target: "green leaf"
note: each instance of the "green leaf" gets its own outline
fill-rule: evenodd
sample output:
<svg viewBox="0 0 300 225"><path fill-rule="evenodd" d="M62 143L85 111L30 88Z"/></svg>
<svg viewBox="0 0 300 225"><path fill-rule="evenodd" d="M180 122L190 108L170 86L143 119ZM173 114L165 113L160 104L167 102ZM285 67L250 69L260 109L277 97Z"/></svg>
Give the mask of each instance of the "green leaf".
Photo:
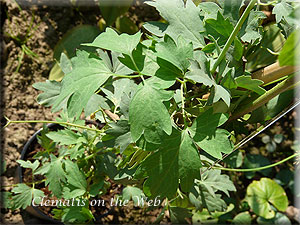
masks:
<svg viewBox="0 0 300 225"><path fill-rule="evenodd" d="M256 168L268 165L270 164L270 161L265 157L261 155L259 155L247 154L244 160L243 168ZM271 173L272 169L273 168L269 168L267 169L266 169L258 171L259 172L265 176L267 176ZM251 179L255 174L255 172L246 172L245 174L248 179Z"/></svg>
<svg viewBox="0 0 300 225"><path fill-rule="evenodd" d="M64 208L63 211L64 213L61 219L62 222L65 223L81 223L81 224L90 220L94 220L92 219L94 218L92 212L88 209L85 207L89 204L82 199L80 199L80 204L84 206L77 206L77 205Z"/></svg>
<svg viewBox="0 0 300 225"><path fill-rule="evenodd" d="M61 69L59 65L60 64L56 62L50 71L49 76L49 80L52 80L50 81L54 80L60 82L64 75L64 73Z"/></svg>
<svg viewBox="0 0 300 225"><path fill-rule="evenodd" d="M226 211L219 212L219 211L212 212L206 209L204 209L201 211L196 211L196 213L194 209L192 220L194 225L195 224L215 224L223 222L228 218L230 212L234 209L234 205L233 204L229 204Z"/></svg>
<svg viewBox="0 0 300 225"><path fill-rule="evenodd" d="M188 224L186 218L191 218L192 215L188 208L172 207L170 207L169 209L171 222L174 224Z"/></svg>
<svg viewBox="0 0 300 225"><path fill-rule="evenodd" d="M234 50L233 55L234 59L238 61L241 60L242 57L244 52L244 47L240 40L237 38L235 38L234 41Z"/></svg>
<svg viewBox="0 0 300 225"><path fill-rule="evenodd" d="M123 17L118 17L116 21L116 25L115 26L117 30L121 33L133 34L137 32L138 32L139 29L136 23L132 17L122 16Z"/></svg>
<svg viewBox="0 0 300 225"><path fill-rule="evenodd" d="M184 4L184 1L180 0L168 1L170 0L160 0L156 1L150 1L146 3L154 7L159 11L161 16L168 21L167 27L163 32L164 34L168 34L173 40L177 41L180 34L188 42L192 42L195 49L204 47L205 45L204 39L201 33L205 30L202 22L200 16L200 9L196 7L192 0L187 0ZM157 29L155 30L157 34L157 30L161 29L161 24L159 24ZM152 29L149 31L153 30L153 26L158 25L152 23Z"/></svg>
<svg viewBox="0 0 300 225"><path fill-rule="evenodd" d="M220 191L224 192L229 198L229 191L236 191L236 189L233 183L227 175L221 175L221 171L219 170L208 170L202 174L201 179L196 181L197 183L201 184L214 196L216 191Z"/></svg>
<svg viewBox="0 0 300 225"><path fill-rule="evenodd" d="M57 143L60 143L62 145L67 145L76 144L78 141L78 137L79 139L80 135L70 130L60 130L58 131L52 131L46 134L46 136L52 140Z"/></svg>
<svg viewBox="0 0 300 225"><path fill-rule="evenodd" d="M29 168L33 170L31 171L35 171L38 167L40 164L38 160L35 160L34 163L33 163L28 160L27 161L21 160L17 160L17 161L21 166L21 167L25 168Z"/></svg>
<svg viewBox="0 0 300 225"><path fill-rule="evenodd" d="M282 169L284 170L280 170L276 175L275 179L274 179L279 185L291 187L294 185L294 174L295 176L294 172L289 169Z"/></svg>
<svg viewBox="0 0 300 225"><path fill-rule="evenodd" d="M164 33L168 26L168 24L156 21L152 21L148 22L145 22L143 25L144 28L151 33L159 37L163 37L164 35Z"/></svg>
<svg viewBox="0 0 300 225"><path fill-rule="evenodd" d="M145 198L143 191L139 188L131 186L126 186L122 191L122 199L128 201L133 200L134 203L137 207L142 200L140 199Z"/></svg>
<svg viewBox="0 0 300 225"><path fill-rule="evenodd" d="M242 212L238 214L233 218L233 223L238 225L241 224L251 224L251 220L252 220L251 216L249 212Z"/></svg>
<svg viewBox="0 0 300 225"><path fill-rule="evenodd" d="M260 22L261 20L266 18L266 16L263 12L259 11L254 11L252 10L244 23L239 34L243 42L247 42L249 43L253 42L257 40L261 40L262 36L261 33L261 29Z"/></svg>
<svg viewBox="0 0 300 225"><path fill-rule="evenodd" d="M231 97L229 91L221 85L217 85L217 84L213 86L211 93L208 100L209 103L215 103L219 101L221 99L223 100L225 104L229 107L230 105L230 99Z"/></svg>
<svg viewBox="0 0 300 225"><path fill-rule="evenodd" d="M120 148L120 152L122 153L132 141L130 130L130 127L127 120L120 120L115 123L108 124L112 127L107 130L106 131L107 136L104 136L103 138L104 144L105 142L104 140L110 140L111 137L113 140L113 146L118 148L119 146Z"/></svg>
<svg viewBox="0 0 300 225"><path fill-rule="evenodd" d="M182 36L178 36L177 44L177 46L175 42L170 36L166 35L164 39L164 42L160 42L156 44L157 57L159 57L171 63L184 72L187 70L190 64L188 60L192 58L193 56L193 47L192 43L188 43L184 40Z"/></svg>
<svg viewBox="0 0 300 225"><path fill-rule="evenodd" d="M171 136L165 136L159 149L144 160L139 167L136 175L142 174L146 174L148 177L144 185L144 193L149 196L154 197L158 196L172 198L176 192L180 181L181 188L185 191L189 191L195 178L199 178L200 174L200 167L202 166L198 151L189 135L187 130L182 131L182 133L174 129Z"/></svg>
<svg viewBox="0 0 300 225"><path fill-rule="evenodd" d="M197 134L193 137L194 140L200 148L201 148L206 152L212 156L219 159L222 159L222 155L221 152L226 153L230 153L233 149L233 145L229 139L227 138L231 135L230 134L229 132L223 129L217 129L213 135L211 136L207 136L203 138L202 140L203 136L198 137Z"/></svg>
<svg viewBox="0 0 300 225"><path fill-rule="evenodd" d="M14 196L12 198L14 208L21 208L25 209L29 206L31 205L33 199L34 197L34 202L37 204L41 202L43 196L44 197L45 196L43 192L43 191L37 189L31 188L25 184L21 183L20 183L12 189L12 191L14 194Z"/></svg>
<svg viewBox="0 0 300 225"><path fill-rule="evenodd" d="M254 213L266 219L272 219L275 215L275 213L271 206L272 205L280 211L285 211L288 206L288 200L284 189L280 186L274 181L268 178L261 178L261 181L253 181L247 188L246 200L250 206Z"/></svg>
<svg viewBox="0 0 300 225"><path fill-rule="evenodd" d="M226 88L229 89L236 89L237 87L236 81L234 79L234 74L233 70L229 70L225 75L221 82L221 85Z"/></svg>
<svg viewBox="0 0 300 225"><path fill-rule="evenodd" d="M299 54L300 48L300 29L296 30L289 36L284 45L280 53L278 58L280 66L298 66L299 64L298 60L300 56L300 52Z"/></svg>
<svg viewBox="0 0 300 225"><path fill-rule="evenodd" d="M195 136L195 134L202 136L209 136L215 133L215 132L217 128L218 127L224 124L228 119L228 114L218 113L213 114L213 110L214 109L210 108L196 118L190 128L190 130L192 134L192 136Z"/></svg>
<svg viewBox="0 0 300 225"><path fill-rule="evenodd" d="M220 194L218 194L212 195L206 188L201 185L197 185L192 188L192 189L189 194L189 199L191 203L195 206L197 210L201 210L205 208L210 212L216 212L214 211L222 212L226 210L227 206L224 200L223 201Z"/></svg>
<svg viewBox="0 0 300 225"><path fill-rule="evenodd" d="M213 114L213 109L209 109L199 116L197 118L193 123L190 129L193 140L197 143L197 145L209 154L216 158L221 159L222 155L221 152L228 153L232 151L233 147L231 142L228 138L229 134L230 135L228 131L221 129L217 129L218 126L220 126L226 122L228 118L228 115L219 113Z"/></svg>
<svg viewBox="0 0 300 225"><path fill-rule="evenodd" d="M111 52L110 56L108 52L101 49L97 49L97 52L98 54L110 71L116 74L123 74L127 75L132 73L133 71L126 66L120 62L119 57L123 55L121 53Z"/></svg>
<svg viewBox="0 0 300 225"><path fill-rule="evenodd" d="M262 217L258 217L257 219L257 223L260 224L267 224L284 225L290 225L292 224L290 220L285 214L278 212L277 212L275 217L271 219L266 219Z"/></svg>
<svg viewBox="0 0 300 225"><path fill-rule="evenodd" d="M71 29L64 34L62 38L57 44L54 49L54 54L53 56L56 61L60 61L61 57L61 53L65 53L68 58L71 58L75 56L76 49L89 50L91 50L91 48L84 47L80 46L81 43L88 42L92 41L97 35L99 35L100 31L98 27L89 25L79 25Z"/></svg>
<svg viewBox="0 0 300 225"><path fill-rule="evenodd" d="M223 160L224 162L225 163L231 167L232 168L237 168L241 167L241 166L243 163L243 155L241 151L237 150L235 151Z"/></svg>
<svg viewBox="0 0 300 225"><path fill-rule="evenodd" d="M233 26L230 22L229 19L224 19L224 18L220 11L217 11L217 19L207 19L205 22L205 26L207 35L212 35L217 41L219 45L224 45L229 37L233 30Z"/></svg>
<svg viewBox="0 0 300 225"><path fill-rule="evenodd" d="M43 127L43 128L40 134L40 135L37 136L38 143L43 147L43 149L47 151L47 153L49 153L55 150L55 144L51 139L46 136L46 135L49 131L49 130L45 123Z"/></svg>
<svg viewBox="0 0 300 225"><path fill-rule="evenodd" d="M67 177L68 184L70 184L79 189L86 191L87 187L87 183L86 178L83 172L79 170L77 163L73 162L70 160L66 160L65 163L66 179Z"/></svg>
<svg viewBox="0 0 300 225"><path fill-rule="evenodd" d="M75 61L73 70L69 74L65 75L62 81L62 85L59 96L55 99L52 110L55 112L59 110L63 101L68 101L67 108L69 117L79 117L83 109L96 90L103 84L106 82L109 77L114 75L101 59L86 52L77 51L77 57L73 58Z"/></svg>
<svg viewBox="0 0 300 225"><path fill-rule="evenodd" d="M291 14L293 10L293 6L287 3L286 0L281 0L281 2L280 2L274 6L273 11L272 9L272 14L275 14L276 22L277 23L278 23L284 18L285 18Z"/></svg>
<svg viewBox="0 0 300 225"><path fill-rule="evenodd" d="M122 99L124 95L129 96L133 95L136 91L137 90L137 86L133 80L125 78L121 79L120 79L113 82L114 91L112 96L111 96L108 98L112 101L116 108L119 108L121 104Z"/></svg>
<svg viewBox="0 0 300 225"><path fill-rule="evenodd" d="M105 0L100 0L99 2L99 6L101 11L101 15L102 15L106 23L107 28L108 27L112 25L116 20L119 17L127 11L132 3L133 0L130 0L122 1L122 4L110 4Z"/></svg>
<svg viewBox="0 0 300 225"><path fill-rule="evenodd" d="M247 76L243 75L244 76L237 77L235 80L238 87L241 87L255 92L260 95L264 94L266 91L262 88L259 86L261 85L265 82L262 81L257 79L252 79L251 76Z"/></svg>
<svg viewBox="0 0 300 225"><path fill-rule="evenodd" d="M141 33L139 32L133 35L123 34L120 35L115 31L111 28L106 28L106 31L102 33L91 43L87 44L82 44L86 46L91 46L100 48L113 51L116 52L125 54L131 56L132 52L137 46L140 41L141 37Z"/></svg>
<svg viewBox="0 0 300 225"><path fill-rule="evenodd" d="M86 117L89 116L98 110L102 108L103 109L110 109L110 107L107 103L107 99L102 96L97 94L93 94L91 98L89 100L87 104L84 109L84 112Z"/></svg>
<svg viewBox="0 0 300 225"><path fill-rule="evenodd" d="M200 67L199 63L197 61L191 60L191 65L189 73L188 71L185 77L197 83L201 83L205 85L210 87L216 84L213 78L212 78L206 73L205 69Z"/></svg>
<svg viewBox="0 0 300 225"><path fill-rule="evenodd" d="M240 17L240 10L244 4L245 0L238 1L234 0L222 0L220 3L224 10L224 12L223 14L225 18L229 18L230 22L234 25L236 24ZM223 3L223 4L221 3L222 1Z"/></svg>
<svg viewBox="0 0 300 225"><path fill-rule="evenodd" d="M60 93L61 86L62 86L60 82L47 80L44 82L40 82L33 84L33 86L34 88L44 92L44 93L38 95L37 100L38 103L47 107L48 107L52 106L58 97ZM59 107L61 108L64 108L64 103L63 101Z"/></svg>
<svg viewBox="0 0 300 225"><path fill-rule="evenodd" d="M204 18L204 20L211 19L217 19L218 12L222 12L222 10L216 3L212 2L202 2L198 5L198 9L199 7L201 11L201 14Z"/></svg>
<svg viewBox="0 0 300 225"><path fill-rule="evenodd" d="M156 89L145 83L136 93L133 98L130 104L129 113L129 120L132 138L134 142L140 138L143 133L145 138L149 142L158 144L161 143L161 137L163 136L164 132L170 135L172 131L171 119L167 109L163 103L163 101L167 101L172 97L173 93L168 91L160 90Z"/></svg>
<svg viewBox="0 0 300 225"><path fill-rule="evenodd" d="M269 101L266 106L267 106L267 118L266 116L265 120L268 120L276 116L291 104L293 100L294 92L293 90L289 90L278 95Z"/></svg>
<svg viewBox="0 0 300 225"><path fill-rule="evenodd" d="M51 159L51 163L49 169L45 175L47 179L46 178L45 184L48 185L49 183L49 188L57 198L60 198L62 193L62 182L65 182L66 180L66 174L63 168L63 160L62 158L58 158L51 154L50 157Z"/></svg>

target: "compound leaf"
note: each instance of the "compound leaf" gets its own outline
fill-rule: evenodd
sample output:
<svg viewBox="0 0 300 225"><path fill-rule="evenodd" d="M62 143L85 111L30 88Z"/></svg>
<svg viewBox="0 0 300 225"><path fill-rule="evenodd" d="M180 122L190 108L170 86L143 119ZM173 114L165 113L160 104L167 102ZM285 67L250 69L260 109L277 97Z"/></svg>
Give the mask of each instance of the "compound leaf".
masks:
<svg viewBox="0 0 300 225"><path fill-rule="evenodd" d="M122 153L132 141L130 130L130 127L128 123L128 120L120 120L115 123L108 124L112 127L105 131L107 135L106 135L103 141L106 140L113 140L113 145L118 148L119 146L120 148L120 152Z"/></svg>
<svg viewBox="0 0 300 225"><path fill-rule="evenodd" d="M39 94L37 98L37 102L42 105L44 105L47 107L49 107L53 105L60 93L61 86L62 86L60 82L47 80L44 82L40 82L33 84L33 86L34 88L44 92L44 93ZM58 106L61 108L62 108L62 106Z"/></svg>
<svg viewBox="0 0 300 225"><path fill-rule="evenodd" d="M219 45L224 45L229 37L231 33L233 30L233 26L230 22L229 19L224 19L224 18L220 11L217 11L217 19L207 19L205 22L205 26L207 34L211 35L217 40Z"/></svg>
<svg viewBox="0 0 300 225"><path fill-rule="evenodd" d="M192 58L193 56L193 47L192 43L187 43L180 35L178 38L178 42L177 46L175 42L170 36L166 35L164 39L164 42L160 42L156 45L156 49L157 53L156 52L157 57L159 57L170 62L178 68L185 72L188 68L190 64L188 60Z"/></svg>
<svg viewBox="0 0 300 225"><path fill-rule="evenodd" d="M67 145L76 144L78 142L78 138L81 136L79 135L74 132L70 130L60 130L58 131L52 131L46 134L46 136L52 140L57 143L60 143L62 145Z"/></svg>
<svg viewBox="0 0 300 225"><path fill-rule="evenodd" d="M62 158L58 158L52 154L50 155L51 161L51 163L49 168L46 174L45 175L47 179L46 178L45 184L48 185L49 183L49 190L51 190L56 197L60 198L62 193L62 182L65 182L66 180L66 174L63 168L63 162Z"/></svg>
<svg viewBox="0 0 300 225"><path fill-rule="evenodd" d="M134 142L136 141L144 134L145 139L149 142L156 144L160 144L164 132L170 135L172 131L171 119L167 109L163 103L163 101L169 100L173 95L173 93L169 91L159 90L152 87L146 83L136 92L130 104L129 111L129 120L132 138Z"/></svg>
<svg viewBox="0 0 300 225"><path fill-rule="evenodd" d="M282 1L275 5L272 11L272 14L275 14L276 22L277 23L278 23L284 18L288 16L292 13L293 9L292 5L289 4L285 1L287 0L282 0Z"/></svg>
<svg viewBox="0 0 300 225"><path fill-rule="evenodd" d="M216 212L214 211L222 212L226 210L227 206L227 205L220 194L218 194L212 195L206 188L201 185L195 185L191 190L189 194L189 199L191 203L195 206L197 210L201 210L205 208L210 212Z"/></svg>
<svg viewBox="0 0 300 225"><path fill-rule="evenodd" d="M160 26L154 31L161 30L163 34L167 34L173 38L173 40L177 41L180 34L188 42L192 42L194 48L201 48L205 46L203 35L200 33L205 31L202 21L200 17L200 9L196 7L192 0L188 0L185 2L181 0L176 0L172 1L166 0L159 0L155 1L150 1L146 3L156 8L160 13L163 18L169 22L166 28L161 26L161 24L157 25L152 23L152 29L149 31L153 30L153 26Z"/></svg>
<svg viewBox="0 0 300 225"><path fill-rule="evenodd" d="M77 188L77 189L86 190L87 186L87 183L86 178L82 171L79 170L77 163L73 162L70 160L66 160L65 163L66 176L67 178L68 184L70 184Z"/></svg>
<svg viewBox="0 0 300 225"><path fill-rule="evenodd" d="M87 44L82 44L86 46L91 46L100 48L113 51L115 52L122 53L127 55L131 55L132 52L137 46L140 41L141 37L141 32L137 32L137 33L133 35L123 34L120 35L115 31L111 28L107 28L106 31L101 34L91 43Z"/></svg>
<svg viewBox="0 0 300 225"><path fill-rule="evenodd" d="M34 163L33 163L28 160L27 161L21 160L17 160L17 161L21 166L21 167L25 168L29 168L33 170L31 171L34 171L38 168L39 164L40 164L38 160L35 160Z"/></svg>
<svg viewBox="0 0 300 225"><path fill-rule="evenodd" d="M205 186L208 191L214 196L216 191L220 191L224 192L229 198L229 191L236 191L236 189L233 183L230 179L228 175L222 175L220 170L208 170L201 175L201 178L198 182L204 186Z"/></svg>
<svg viewBox="0 0 300 225"><path fill-rule="evenodd" d="M185 191L189 191L193 184L195 178L199 178L200 174L200 167L202 166L198 151L189 135L187 130L182 131L182 133L174 129L170 137L165 134L164 140L158 151L157 151L148 157L143 161L138 169L137 174L145 174L149 177L144 184L144 192L151 197L155 197L159 195L162 197L166 197L170 198L174 196L178 187L180 179L180 187Z"/></svg>
<svg viewBox="0 0 300 225"><path fill-rule="evenodd" d="M217 19L217 15L219 11L222 12L222 10L216 3L212 2L202 2L198 5L198 9L199 7L201 11L201 15L204 16L204 20L206 21L208 19Z"/></svg>
<svg viewBox="0 0 300 225"><path fill-rule="evenodd" d="M243 75L244 76L237 77L235 80L238 87L241 87L255 92L260 95L264 94L266 91L261 87L259 86L261 85L265 82L262 81L257 79L252 79L251 76L247 76Z"/></svg>
<svg viewBox="0 0 300 225"><path fill-rule="evenodd" d="M213 135L209 136L201 136L196 133L196 134L193 138L197 145L209 154L214 157L222 160L222 156L221 152L225 153L229 153L233 150L233 146L231 142L228 138L231 134L229 132L223 129L217 129Z"/></svg>
<svg viewBox="0 0 300 225"><path fill-rule="evenodd" d="M19 183L21 184L17 184L17 186L12 189L12 191L15 195L12 198L14 208L21 208L25 209L26 207L31 205L32 203L33 197L34 199L36 204L40 203L41 199L45 196L43 192L43 191L36 189L30 187L23 183Z"/></svg>
<svg viewBox="0 0 300 225"><path fill-rule="evenodd" d="M128 201L133 200L134 204L137 205L142 201L141 199L145 197L143 191L139 188L131 186L128 186L124 188L122 192L122 199Z"/></svg>
<svg viewBox="0 0 300 225"><path fill-rule="evenodd" d="M62 81L62 86L59 95L54 102L52 110L57 112L61 107L62 102L68 100L67 108L69 117L79 117L83 109L86 105L94 93L100 86L106 82L109 77L113 75L111 71L101 59L93 55L83 51L76 51L79 53L75 58L77 63L73 64L75 65L73 69L70 73L65 75Z"/></svg>
<svg viewBox="0 0 300 225"><path fill-rule="evenodd" d="M256 41L258 39L260 40L262 37L260 27L260 20L266 18L266 16L263 12L259 11L251 11L248 17L242 27L240 32L241 40L248 43Z"/></svg>

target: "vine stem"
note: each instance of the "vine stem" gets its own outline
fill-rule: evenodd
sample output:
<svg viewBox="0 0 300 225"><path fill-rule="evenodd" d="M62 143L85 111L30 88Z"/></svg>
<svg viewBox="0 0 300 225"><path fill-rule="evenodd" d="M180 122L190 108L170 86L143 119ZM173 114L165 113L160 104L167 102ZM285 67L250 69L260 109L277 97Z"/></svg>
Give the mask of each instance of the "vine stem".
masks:
<svg viewBox="0 0 300 225"><path fill-rule="evenodd" d="M137 78L143 76L143 74L133 75L127 75L113 74L113 76L123 78Z"/></svg>
<svg viewBox="0 0 300 225"><path fill-rule="evenodd" d="M294 76L292 75L285 80L281 82L271 89L269 90L259 97L252 102L240 108L232 114L228 121L229 122L233 120L237 119L246 114L253 111L263 105L276 96L285 91L296 87L300 85L300 80L297 80L295 84L294 81Z"/></svg>
<svg viewBox="0 0 300 225"><path fill-rule="evenodd" d="M247 172L258 171L274 167L283 163L295 157L300 156L300 152L299 152L297 153L296 153L280 161L273 164L271 164L266 166L255 168L243 169L227 168L215 166L211 168L216 169L227 171L236 172Z"/></svg>
<svg viewBox="0 0 300 225"><path fill-rule="evenodd" d="M182 109L182 113L184 124L184 128L188 127L187 126L186 118L185 113L185 106L184 91L185 81L181 81L180 79L176 79L181 83L181 95Z"/></svg>
<svg viewBox="0 0 300 225"><path fill-rule="evenodd" d="M13 123L39 123L50 124L50 123L63 125L75 127L79 128L93 131L97 132L101 132L101 133L104 131L95 128L91 128L89 127L83 126L76 124L65 122L54 121L40 120L25 120L17 121L9 120L6 116L7 123L4 127L4 128Z"/></svg>
<svg viewBox="0 0 300 225"><path fill-rule="evenodd" d="M225 56L229 48L237 34L242 26L244 22L248 16L251 10L254 6L257 1L258 0L251 0L246 9L238 21L226 43L220 54L215 62L211 71L212 75L216 70L218 66L221 62Z"/></svg>

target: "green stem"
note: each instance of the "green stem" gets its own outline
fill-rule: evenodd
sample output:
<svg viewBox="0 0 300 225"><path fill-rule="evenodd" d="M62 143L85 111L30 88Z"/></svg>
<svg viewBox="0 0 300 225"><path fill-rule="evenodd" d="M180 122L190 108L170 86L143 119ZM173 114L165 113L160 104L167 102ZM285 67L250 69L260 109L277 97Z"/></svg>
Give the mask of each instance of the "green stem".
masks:
<svg viewBox="0 0 300 225"><path fill-rule="evenodd" d="M276 96L285 91L293 88L300 85L300 80L295 83L294 82L293 75L291 75L285 80L278 84L277 85L260 96L252 102L240 108L236 111L233 114L229 119L228 122L236 119L250 112L251 112L260 107Z"/></svg>
<svg viewBox="0 0 300 225"><path fill-rule="evenodd" d="M98 129L88 127L66 122L53 121L39 120L30 120L18 121L14 121L10 120L7 118L6 118L8 121L6 125L5 126L6 128L9 124L14 123L41 123L48 124L50 123L63 125L75 127L79 128L93 131L99 132L103 133L101 132L104 132Z"/></svg>
<svg viewBox="0 0 300 225"><path fill-rule="evenodd" d="M137 78L143 76L142 74L134 75L126 75L114 74L112 75L117 77L124 78Z"/></svg>
<svg viewBox="0 0 300 225"><path fill-rule="evenodd" d="M261 0L258 0L258 4L263 6L267 6L271 5L275 3L277 3L277 1L276 0L271 2L265 3L261 2Z"/></svg>
<svg viewBox="0 0 300 225"><path fill-rule="evenodd" d="M185 82L182 82L181 85L181 93L182 109L182 113L184 124L184 128L186 128L188 124L187 124L186 120L185 111L185 105L184 92L184 88Z"/></svg>
<svg viewBox="0 0 300 225"><path fill-rule="evenodd" d="M254 6L257 1L258 0L251 0L246 9L237 23L235 27L221 52L216 62L215 62L211 71L212 74L214 74L218 66L221 62L225 56L228 50L234 39L238 33L244 22L248 16L251 10Z"/></svg>
<svg viewBox="0 0 300 225"><path fill-rule="evenodd" d="M280 161L273 164L261 167L256 168L244 169L239 169L229 168L219 167L215 166L211 168L216 169L217 169L225 171L240 172L249 172L258 171L274 167L283 163L295 157L300 155L300 153L296 153Z"/></svg>

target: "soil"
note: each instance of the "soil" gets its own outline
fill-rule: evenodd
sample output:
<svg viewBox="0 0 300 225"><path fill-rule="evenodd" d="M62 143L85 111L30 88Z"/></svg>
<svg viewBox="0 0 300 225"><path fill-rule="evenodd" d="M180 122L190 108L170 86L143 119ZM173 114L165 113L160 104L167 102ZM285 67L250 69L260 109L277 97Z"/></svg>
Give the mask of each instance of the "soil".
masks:
<svg viewBox="0 0 300 225"><path fill-rule="evenodd" d="M1 25L2 37L0 45L1 49L1 112L1 128L6 124L5 116L11 120L53 120L57 114L51 113L50 109L37 104L36 98L39 92L32 87L33 83L44 81L46 80L54 63L53 58L53 49L64 33L79 24L85 24L96 25L101 17L101 13L99 7L82 7L78 8L70 7L22 5L18 6L14 0L5 0L1 2ZM20 153L26 141L43 125L23 123L25 124L12 124L1 130L1 141L2 157L6 165L6 171L1 175L2 191L10 191L15 181L17 164L16 160L20 158ZM125 15L129 17L140 26L139 21L144 21L157 19L158 15L155 10L143 4L137 0ZM26 213L19 210L12 211L1 208L1 224L20 223L28 224L42 221L33 221L31 216ZM25 39L28 29L32 34L29 39L24 42L29 49L37 55L37 57L31 57L25 54L19 66L18 59L21 54L21 43L10 36L15 36L22 40ZM123 216L127 217L127 221L132 221L129 219L131 214L125 215L129 212L123 212ZM117 217L112 215L114 221L120 221ZM32 21L32 28L29 27Z"/></svg>

